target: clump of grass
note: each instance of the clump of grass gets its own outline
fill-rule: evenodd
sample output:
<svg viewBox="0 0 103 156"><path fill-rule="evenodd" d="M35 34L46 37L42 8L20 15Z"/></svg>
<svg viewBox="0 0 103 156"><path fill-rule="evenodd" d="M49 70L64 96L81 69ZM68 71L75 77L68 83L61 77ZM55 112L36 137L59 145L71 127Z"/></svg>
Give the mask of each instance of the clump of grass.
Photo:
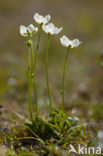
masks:
<svg viewBox="0 0 103 156"><path fill-rule="evenodd" d="M12 144L11 144L16 152L16 153L20 154L21 153L28 153L42 155L50 155L54 154L57 156L64 152L64 150L67 156L70 147L68 146L71 144L75 146L80 143L84 144L92 144L91 139L92 141L92 138L87 127L83 124L81 122L77 117L73 116L69 116L69 117L61 110L52 110L44 119L44 116L36 117L34 120L34 122L29 122L25 123L26 129L22 127L21 129L21 133L19 132L12 137Z"/></svg>
<svg viewBox="0 0 103 156"><path fill-rule="evenodd" d="M68 117L63 111L59 110L54 110L49 113L50 114L46 117L47 119L48 120L44 119L44 120L39 117L35 118L33 122L31 123L27 123L25 124L29 132L29 135L32 134L30 135L38 138L43 140L42 141L47 141L52 140L52 143L55 142L59 144L64 144L64 143L67 139L67 137L71 134L75 135L76 133L76 129L75 131L76 126L80 124L80 122L78 118L74 116ZM42 140L38 140L40 141Z"/></svg>

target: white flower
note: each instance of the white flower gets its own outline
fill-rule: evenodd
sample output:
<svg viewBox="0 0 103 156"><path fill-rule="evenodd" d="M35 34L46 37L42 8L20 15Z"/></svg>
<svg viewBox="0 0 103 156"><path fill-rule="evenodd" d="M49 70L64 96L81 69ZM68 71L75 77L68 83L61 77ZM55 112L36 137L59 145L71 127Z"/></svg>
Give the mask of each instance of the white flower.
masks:
<svg viewBox="0 0 103 156"><path fill-rule="evenodd" d="M32 34L37 32L38 30L38 28L33 26L33 24L31 24L27 27L23 25L20 26L20 33L21 35L26 37L27 36L29 35L32 36Z"/></svg>
<svg viewBox="0 0 103 156"><path fill-rule="evenodd" d="M61 38L60 36L60 41L63 46L65 47L69 47L70 46L72 48L78 47L82 42L81 42L77 39L71 40L67 37L66 36L62 36Z"/></svg>
<svg viewBox="0 0 103 156"><path fill-rule="evenodd" d="M53 35L53 34L57 34L61 32L62 28L63 27L59 28L55 27L56 26L52 23L48 23L50 24L44 25L42 26L43 30L47 33L49 33Z"/></svg>
<svg viewBox="0 0 103 156"><path fill-rule="evenodd" d="M40 15L37 13L35 13L34 16L34 20L39 24L47 24L51 18L51 16L50 15L46 15L45 17L41 15Z"/></svg>

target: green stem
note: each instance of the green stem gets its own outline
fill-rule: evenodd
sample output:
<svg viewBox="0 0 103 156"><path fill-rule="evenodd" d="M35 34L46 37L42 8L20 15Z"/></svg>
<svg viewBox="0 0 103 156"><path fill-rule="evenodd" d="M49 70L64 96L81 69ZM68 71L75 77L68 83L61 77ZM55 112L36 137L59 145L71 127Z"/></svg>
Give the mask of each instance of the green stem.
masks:
<svg viewBox="0 0 103 156"><path fill-rule="evenodd" d="M32 62L32 78L34 74L34 56L33 43L31 38L30 40L31 50Z"/></svg>
<svg viewBox="0 0 103 156"><path fill-rule="evenodd" d="M52 104L50 93L49 81L48 76L48 53L50 40L50 34L48 34L48 38L46 50L46 80L48 93L50 106L51 110L53 109Z"/></svg>
<svg viewBox="0 0 103 156"><path fill-rule="evenodd" d="M32 107L32 98L30 97L32 97L31 93L32 93L31 80L31 65L30 60L31 62L30 57L30 46L29 48L28 61L28 83L29 97L29 110L31 122L33 121Z"/></svg>
<svg viewBox="0 0 103 156"><path fill-rule="evenodd" d="M68 47L67 51L64 63L63 72L62 85L62 109L64 112L65 108L64 101L65 87L65 74L67 61L69 52L69 48Z"/></svg>
<svg viewBox="0 0 103 156"><path fill-rule="evenodd" d="M36 73L35 75L36 71L36 69L37 59L39 47L40 39L42 27L42 23L40 26L39 32L37 45L35 54L34 67L34 88L35 98L36 112L36 116L38 116L38 111L37 98L37 93L36 82L35 77Z"/></svg>

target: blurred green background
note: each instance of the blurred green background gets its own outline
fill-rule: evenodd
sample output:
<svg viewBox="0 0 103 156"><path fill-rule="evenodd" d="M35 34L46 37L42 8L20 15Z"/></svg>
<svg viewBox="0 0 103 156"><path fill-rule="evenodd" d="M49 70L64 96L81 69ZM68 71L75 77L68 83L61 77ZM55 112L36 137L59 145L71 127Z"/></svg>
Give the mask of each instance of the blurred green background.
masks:
<svg viewBox="0 0 103 156"><path fill-rule="evenodd" d="M19 32L19 28L21 24L26 25L33 24L37 26L32 16L37 12L43 15L51 14L51 21L58 27L63 26L63 31L59 35L51 37L51 41L49 53L49 77L52 97L55 106L60 108L61 100L61 93L60 95L61 85L63 64L66 52L66 49L61 46L59 39L62 35L67 35L71 39L77 38L83 42L79 48L73 49L71 51L68 61L66 77L66 86L65 105L68 112L71 109L74 114L78 115L83 114L82 116L93 115L99 120L103 119L103 115L102 110L103 106L102 101L103 103L103 1L101 0L23 0L19 1L15 0L0 0L0 101L1 105L5 106L9 111L17 110L18 109L20 113L27 111L27 110L19 108L27 106L28 102L27 77L27 65L28 49L26 45L26 39L21 36ZM38 89L38 100L39 106L42 111L49 107L48 103L47 90L45 80L45 51L47 36L43 31L42 34L38 59L37 70L36 76ZM37 35L34 35L34 46L35 48ZM95 111L99 106L100 108L97 112Z"/></svg>

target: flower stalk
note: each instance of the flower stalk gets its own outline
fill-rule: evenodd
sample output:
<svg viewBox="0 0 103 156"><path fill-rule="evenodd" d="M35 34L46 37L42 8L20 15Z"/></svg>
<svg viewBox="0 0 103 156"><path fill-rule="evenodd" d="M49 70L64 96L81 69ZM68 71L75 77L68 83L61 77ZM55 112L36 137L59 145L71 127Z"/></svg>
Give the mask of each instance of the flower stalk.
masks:
<svg viewBox="0 0 103 156"><path fill-rule="evenodd" d="M65 75L67 62L68 58L68 53L69 55L70 48L68 46L65 59L64 64L63 71L62 84L62 109L64 112L65 108L64 100L65 90Z"/></svg>
<svg viewBox="0 0 103 156"><path fill-rule="evenodd" d="M33 122L33 118L32 107L32 89L31 76L31 72L32 74L31 69L31 55L30 46L29 44L29 48L28 59L28 84L29 98L29 110L30 118L31 122Z"/></svg>
<svg viewBox="0 0 103 156"><path fill-rule="evenodd" d="M46 80L48 93L49 101L50 106L51 110L53 109L51 97L50 92L49 82L48 75L48 53L50 41L50 33L48 33L48 37L46 49Z"/></svg>
<svg viewBox="0 0 103 156"><path fill-rule="evenodd" d="M33 46L33 42L31 38L30 37L30 42L31 50L32 62L32 68L31 72L33 73L31 73L33 78L34 73L34 53Z"/></svg>
<svg viewBox="0 0 103 156"><path fill-rule="evenodd" d="M37 59L39 47L40 39L42 27L42 24L40 24L39 32L38 37L37 45L35 54L34 67L34 90L35 98L36 112L36 116L38 116L39 115L38 110L37 98L37 94L36 81L36 75L35 77L36 73L36 69Z"/></svg>
<svg viewBox="0 0 103 156"><path fill-rule="evenodd" d="M60 41L64 48L65 46L67 49L67 51L64 63L63 72L62 85L62 109L64 112L65 108L64 104L64 100L65 88L64 90L65 86L65 77L66 67L68 56L70 49L70 48L74 48L79 46L82 42L81 43L78 39L70 40L67 36L63 35L65 36L60 37Z"/></svg>

